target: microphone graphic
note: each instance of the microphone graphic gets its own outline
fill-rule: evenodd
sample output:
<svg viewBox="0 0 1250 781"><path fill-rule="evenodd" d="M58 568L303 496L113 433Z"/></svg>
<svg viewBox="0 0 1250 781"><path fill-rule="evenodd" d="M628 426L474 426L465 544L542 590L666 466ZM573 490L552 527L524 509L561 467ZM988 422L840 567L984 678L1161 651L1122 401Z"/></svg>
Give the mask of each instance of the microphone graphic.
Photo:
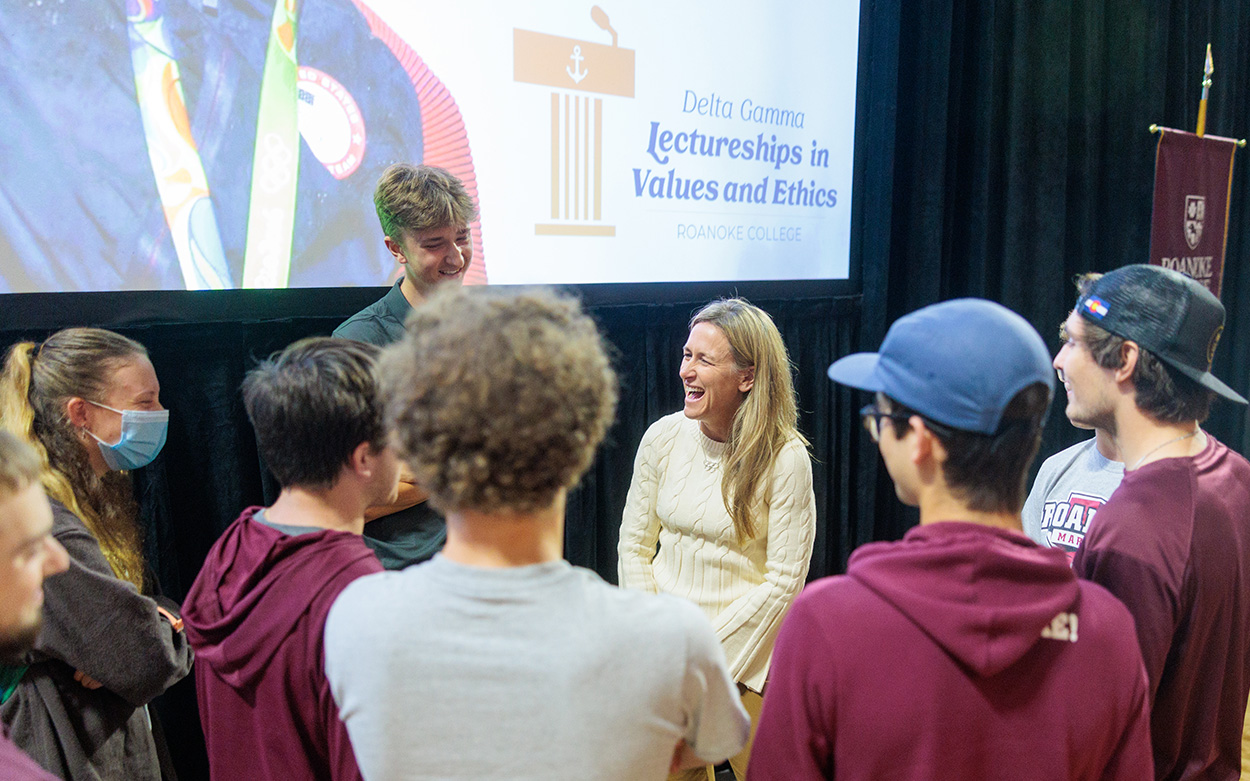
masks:
<svg viewBox="0 0 1250 781"><path fill-rule="evenodd" d="M601 28L611 34L613 47L617 47L617 33L611 26L608 16L598 5L592 6L591 13L592 20Z"/></svg>

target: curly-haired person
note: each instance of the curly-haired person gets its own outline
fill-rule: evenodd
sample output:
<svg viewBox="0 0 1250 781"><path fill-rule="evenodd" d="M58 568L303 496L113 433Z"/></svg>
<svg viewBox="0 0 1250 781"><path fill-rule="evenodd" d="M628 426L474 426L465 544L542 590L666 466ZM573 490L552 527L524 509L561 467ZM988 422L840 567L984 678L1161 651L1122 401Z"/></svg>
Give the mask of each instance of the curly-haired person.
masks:
<svg viewBox="0 0 1250 781"><path fill-rule="evenodd" d="M440 290L410 317L405 339L385 351L378 372L397 451L447 518L448 539L444 550L427 564L361 578L346 589L331 610L326 628L327 672L365 778L399 778L662 779L672 768L721 760L740 749L748 726L715 636L699 608L681 599L620 590L562 559L566 495L586 470L615 413L618 386L602 338L576 301L544 290L509 292L479 288Z"/></svg>

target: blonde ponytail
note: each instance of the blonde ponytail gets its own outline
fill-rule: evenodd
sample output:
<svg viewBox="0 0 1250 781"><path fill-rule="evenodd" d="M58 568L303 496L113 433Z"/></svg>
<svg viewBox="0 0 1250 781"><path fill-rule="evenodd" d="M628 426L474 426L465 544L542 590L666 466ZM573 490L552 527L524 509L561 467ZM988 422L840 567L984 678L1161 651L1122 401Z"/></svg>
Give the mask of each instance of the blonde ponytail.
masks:
<svg viewBox="0 0 1250 781"><path fill-rule="evenodd" d="M98 477L90 466L85 448L66 417L65 406L71 397L103 398L112 373L127 362L147 355L143 346L114 332L91 328L71 328L55 333L40 347L31 342L19 342L9 350L0 373L0 426L32 447L40 459L42 484L47 494L79 518L97 541L115 576L144 590L145 570L135 504L128 474L113 473Z"/></svg>

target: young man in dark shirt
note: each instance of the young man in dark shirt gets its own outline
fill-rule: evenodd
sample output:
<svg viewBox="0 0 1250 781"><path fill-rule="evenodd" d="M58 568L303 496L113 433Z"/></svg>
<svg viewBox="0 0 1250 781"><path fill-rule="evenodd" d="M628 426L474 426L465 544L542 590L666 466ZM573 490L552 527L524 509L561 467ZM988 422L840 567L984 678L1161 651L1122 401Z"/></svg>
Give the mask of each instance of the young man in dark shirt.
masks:
<svg viewBox="0 0 1250 781"><path fill-rule="evenodd" d="M1066 342L1054 360L1067 392L1067 417L1110 431L1127 470L1122 483L1098 514L1072 564L1077 574L1104 586L1123 601L1133 615L1150 685L1152 742L1157 779L1237 779L1240 773L1240 741L1250 682L1250 486L1250 463L1200 428L1216 395L1244 405L1247 400L1209 373L1224 320L1224 307L1204 286L1177 272L1147 265L1130 265L1091 280L1065 323Z"/></svg>
<svg viewBox="0 0 1250 781"><path fill-rule="evenodd" d="M829 368L833 380L876 393L876 401L861 412L902 502L920 508L920 524L899 541L864 544L851 557L846 575L813 582L798 598L779 633L749 770L752 781L806 781L818 779L1140 779L1150 774L1146 682L1128 611L1101 587L1076 580L1062 550L1039 547L1022 534L1020 520L1027 469L1037 451L1054 379L1043 340L1023 318L988 300L962 299L927 307L897 320L878 352L846 356Z"/></svg>
<svg viewBox="0 0 1250 781"><path fill-rule="evenodd" d="M374 193L375 208L383 231L385 245L404 271L400 280L378 301L349 318L332 335L385 347L403 337L405 322L412 308L422 303L435 287L442 284L461 285L474 257L469 225L477 218L477 209L461 181L441 168L423 165L397 164L387 169L379 180ZM428 495L406 472L401 472L400 492L393 504L369 509L364 539L388 569L398 569L427 560L442 547L446 540L445 519L427 504Z"/></svg>

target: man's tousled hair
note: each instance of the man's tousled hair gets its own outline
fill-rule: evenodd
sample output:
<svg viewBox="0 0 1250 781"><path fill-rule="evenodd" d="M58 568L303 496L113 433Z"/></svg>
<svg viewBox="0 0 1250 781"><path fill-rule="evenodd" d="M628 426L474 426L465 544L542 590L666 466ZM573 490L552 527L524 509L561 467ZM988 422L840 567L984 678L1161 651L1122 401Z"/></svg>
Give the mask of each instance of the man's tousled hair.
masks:
<svg viewBox="0 0 1250 781"><path fill-rule="evenodd" d="M368 443L375 451L387 446L380 403L373 373L379 347L346 339L315 337L298 341L263 361L246 376L242 388L246 412L253 426L261 458L282 487L331 488L359 444Z"/></svg>
<svg viewBox="0 0 1250 781"><path fill-rule="evenodd" d="M462 182L446 170L432 166L399 163L389 167L379 179L374 192L374 205L384 234L399 241L403 231L418 232L450 226L466 226L477 219L478 211Z"/></svg>
<svg viewBox="0 0 1250 781"><path fill-rule="evenodd" d="M447 511L472 509L483 512L530 511L546 508L582 477L615 415L618 383L602 335L575 299L544 289L512 290L443 286L409 316L405 338L385 350L378 369L390 426L399 452L435 505Z"/></svg>

